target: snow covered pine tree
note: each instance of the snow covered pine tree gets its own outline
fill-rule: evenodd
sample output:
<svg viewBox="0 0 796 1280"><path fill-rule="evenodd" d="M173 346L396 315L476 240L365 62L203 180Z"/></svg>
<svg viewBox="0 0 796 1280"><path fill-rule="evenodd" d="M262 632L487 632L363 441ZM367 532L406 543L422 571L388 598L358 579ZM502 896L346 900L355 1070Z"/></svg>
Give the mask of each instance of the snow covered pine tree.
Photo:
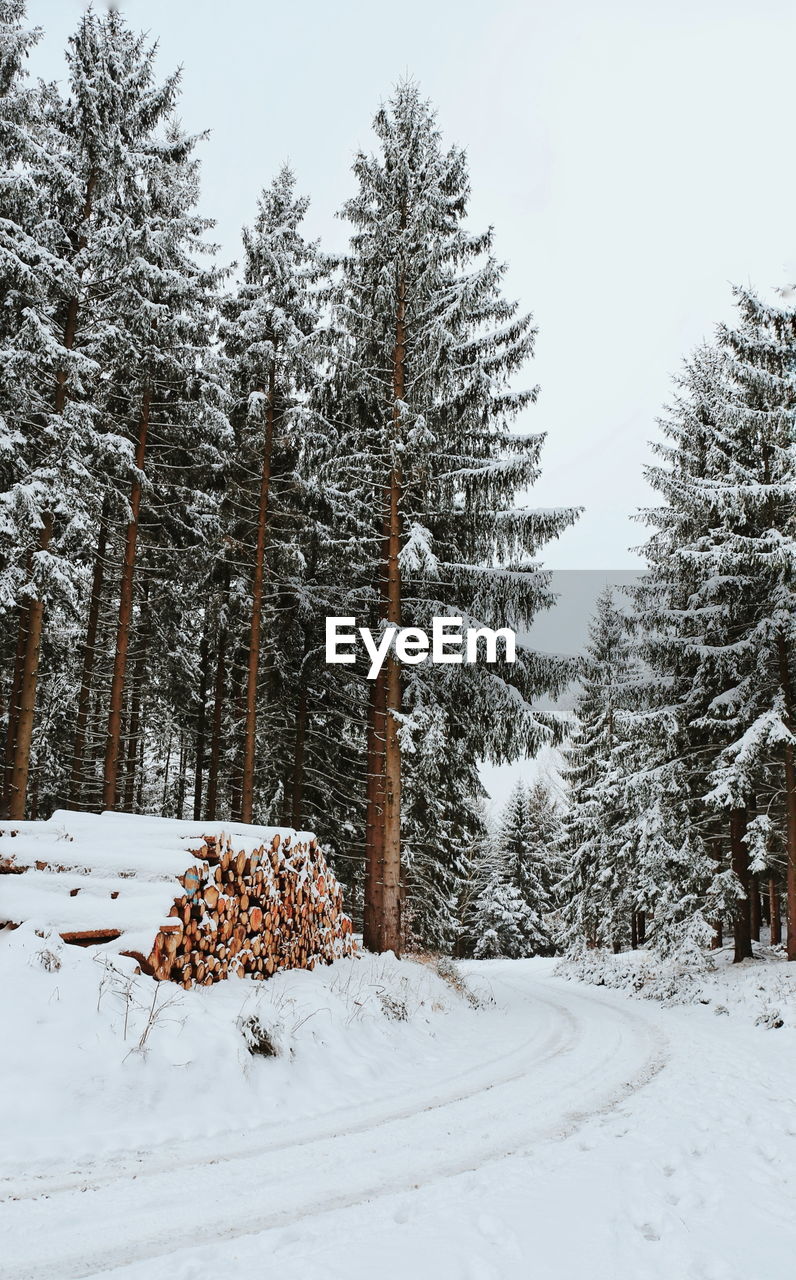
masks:
<svg viewBox="0 0 796 1280"><path fill-rule="evenodd" d="M472 954L477 958L507 957L514 958L553 954L554 948L550 917L554 906L553 865L557 820L549 791L543 782L538 780L529 788L519 781L503 810L493 850L488 851L483 887L475 903L468 929Z"/></svg>
<svg viewBox="0 0 796 1280"><path fill-rule="evenodd" d="M608 586L598 598L585 653L579 668L580 691L575 709L576 728L566 752L565 780L567 791L560 837L562 861L561 891L564 902L564 939L572 946L611 946L617 950L640 931L643 941L644 919L638 908L634 873L626 855L625 810L622 797L623 757L629 740L623 717L635 679L626 615L616 604L613 590Z"/></svg>
<svg viewBox="0 0 796 1280"><path fill-rule="evenodd" d="M512 391L510 381L532 352L534 329L499 292L503 269L491 255L491 233L473 234L463 227L470 190L463 151L443 149L434 114L413 83L403 83L374 121L380 153L359 156L354 166L360 189L342 210L355 229L335 299L335 313L345 338L327 387L328 416L337 423L323 472L349 493L342 528L358 523L355 585L370 587L372 623L429 627L432 615L463 617L467 625L524 627L551 600L548 577L533 559L539 547L577 518L575 509L538 512L515 505L515 494L532 484L538 473L542 436L512 432L509 422L535 399L535 390ZM412 667L404 678L393 654L372 687L368 707L365 938L371 948L400 950L404 923L426 940L453 934L457 867L477 822L477 758L508 759L533 750L556 734L556 719L533 708L530 699L565 685L570 665L519 647L517 664ZM408 920L401 921L404 876L409 897ZM424 885L422 898L411 891L415 878Z"/></svg>
<svg viewBox="0 0 796 1280"><path fill-rule="evenodd" d="M224 425L218 394L199 369L212 322L211 277L189 262L206 224L190 209L197 195L193 145L169 122L176 100L177 76L160 85L154 78L154 51L113 12L101 18L88 11L68 48L70 99L63 103L53 89L40 90L33 153L41 171L26 179L25 191L34 192L19 230L6 227L36 266L25 269L26 304L5 348L15 379L3 382L4 417L20 439L3 493L6 580L15 584L6 601L17 606L19 639L8 721L8 809L15 817L24 814L32 760L37 762L28 810L35 813L39 783L45 787L42 804L116 802L125 724L141 721L126 670L130 631L134 621L134 570L142 522L173 550L199 540L201 491L210 487ZM122 561L109 708L96 678L105 674L101 611L118 548ZM153 411L159 466L149 478L148 507L141 516L145 449ZM39 226L47 235L34 254L31 248ZM88 775L101 768L99 796ZM168 611L153 607L146 616L160 620ZM128 733L128 780L130 753L137 734ZM24 155L16 171L27 174ZM35 734L37 704L42 726ZM45 627L45 604L53 625ZM37 698L40 667L44 686Z"/></svg>
<svg viewBox="0 0 796 1280"><path fill-rule="evenodd" d="M243 282L225 305L222 333L230 366L236 446L233 507L239 515L234 533L236 545L247 548L241 568L250 582L249 624L247 631L240 817L250 823L255 809L258 726L258 694L264 656L261 641L266 595L266 556L270 559L267 663L271 669L271 690L290 684L284 649L290 630L280 625L302 591L302 567L307 565L306 531L312 506L308 489L301 482L313 416L305 402L316 381L321 326L318 287L325 266L316 244L305 241L300 229L309 201L296 195L294 174L285 166L262 194L255 223L243 236L245 259ZM278 742L284 739L284 722L291 714L283 711L280 729L268 736L261 757L276 764ZM280 779L278 768L267 781L275 788ZM251 476L257 476L257 492L252 491Z"/></svg>

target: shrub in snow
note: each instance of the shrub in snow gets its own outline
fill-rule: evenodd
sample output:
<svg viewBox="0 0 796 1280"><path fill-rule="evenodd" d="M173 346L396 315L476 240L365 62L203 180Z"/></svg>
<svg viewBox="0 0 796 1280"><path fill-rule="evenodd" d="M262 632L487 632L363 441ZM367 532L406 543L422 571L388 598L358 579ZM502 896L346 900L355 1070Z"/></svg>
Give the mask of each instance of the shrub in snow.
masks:
<svg viewBox="0 0 796 1280"><path fill-rule="evenodd" d="M406 1021L409 1015L406 1000L394 992L386 990L379 990L377 994L384 1015L389 1019L397 1021Z"/></svg>
<svg viewBox="0 0 796 1280"><path fill-rule="evenodd" d="M61 960L59 955L48 948L43 948L38 954L38 960L42 967L48 972L57 972L61 967Z"/></svg>
<svg viewBox="0 0 796 1280"><path fill-rule="evenodd" d="M249 1053L254 1056L277 1057L282 1051L279 1038L280 1030L266 1026L259 1014L253 1014L238 1019L238 1025Z"/></svg>

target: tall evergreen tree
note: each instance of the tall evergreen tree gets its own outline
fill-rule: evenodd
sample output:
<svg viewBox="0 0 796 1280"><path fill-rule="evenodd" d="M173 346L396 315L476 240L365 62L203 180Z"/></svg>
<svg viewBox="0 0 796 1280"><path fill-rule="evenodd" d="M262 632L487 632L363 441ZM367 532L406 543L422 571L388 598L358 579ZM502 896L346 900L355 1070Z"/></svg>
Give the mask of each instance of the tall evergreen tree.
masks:
<svg viewBox="0 0 796 1280"><path fill-rule="evenodd" d="M732 604L725 599L725 609L733 621L719 694L711 706L711 724L718 719L724 743L712 776L714 787L708 799L736 816L730 840L747 847L734 854L741 867L747 903L753 899L747 824L763 793L775 791L771 806L782 813L787 863L788 959L796 960L796 724L794 709L793 676L796 647L796 307L764 303L750 290L735 290L740 313L739 327L720 331L732 381L731 392L723 401L720 424L725 466L713 480L712 497L717 516L709 562L712 573L735 587ZM779 785L770 783L774 769L779 776Z"/></svg>
<svg viewBox="0 0 796 1280"><path fill-rule="evenodd" d="M627 617L615 602L613 590L609 586L599 595L579 673L580 691L575 709L576 727L566 754L564 777L568 793L561 835L561 850L564 867L565 935L570 943L585 942L589 947L612 945L616 950L629 939L637 906L634 870L627 860L622 756L627 752L628 735L623 716L628 710L634 677Z"/></svg>
<svg viewBox="0 0 796 1280"><path fill-rule="evenodd" d="M22 817L26 806L46 608L75 613L85 561L85 534L97 517L102 491L101 476L123 470L126 454L117 440L103 431L93 393L102 370L97 355L107 337L107 304L114 282L100 267L100 244L112 220L109 211L117 200L118 123L125 110L129 86L113 83L107 95L87 89L77 70L81 34L75 40L71 99L63 104L53 89L43 88L23 123L17 114L15 136L21 147L16 172L17 216L4 224L5 258L16 277L5 314L17 314L3 347L3 419L15 442L12 468L3 485L3 532L9 548L4 558L5 597L18 605L18 675L8 737L9 755L14 755L8 783L8 809L12 816Z"/></svg>
<svg viewBox="0 0 796 1280"><path fill-rule="evenodd" d="M198 164L193 154L197 139L185 136L169 121L174 97L163 94L151 114L134 199L128 199L127 258L117 300L119 329L111 372L112 408L122 431L129 431L135 442L135 472L129 494L129 515L124 534L103 778L103 805L112 809L118 802L123 750L122 720L128 681L128 656L134 618L135 576L142 534L149 571L158 580L159 606L148 613L156 627L174 626L173 642L152 651L173 654L183 663L183 640L195 579L192 571L205 562L207 544L217 542L217 520L213 508L228 430L222 392L207 354L213 330L215 273L201 264L207 220L197 214ZM200 639L196 635L181 680L196 688ZM169 596L178 597L170 609L166 603ZM175 552L181 564L174 573Z"/></svg>
<svg viewBox="0 0 796 1280"><path fill-rule="evenodd" d="M638 756L630 782L640 863L646 869L648 893L657 900L656 929L663 937L668 919L677 933L705 940L726 914L733 919L736 961L751 955L758 893L749 848L759 844L748 824L762 804L769 814L781 809L787 827L788 753L793 743L786 692L793 641L792 555L793 519L791 378L787 356L787 314L767 312L744 294L742 324L736 332L721 331L718 347L697 352L686 368L675 403L663 424L665 440L656 447L662 462L651 470L649 478L666 503L644 515L656 529L645 550L652 570L635 595L643 632L641 650L653 674L643 730L635 732ZM771 780L777 757L784 764L785 798L779 802Z"/></svg>
<svg viewBox="0 0 796 1280"><path fill-rule="evenodd" d="M370 589L372 618L384 626L429 626L432 615L463 616L465 623L524 627L538 608L550 603L547 577L532 559L539 546L575 519L574 510L540 513L516 506L515 495L537 478L542 437L513 432L510 421L535 399L535 391L514 391L509 382L532 353L533 323L500 293L503 270L491 253L491 232L476 236L464 228L470 188L463 151L443 149L433 112L413 84L402 84L375 121L380 153L356 158L357 193L342 212L355 228L336 300L336 315L346 337L329 389L339 427L325 472L349 488L348 508L359 521L357 581ZM536 747L554 733L553 722L533 709L530 698L566 682L566 664L521 650L516 665L414 666L404 680L392 652L369 697L365 926L367 944L380 950L401 947L402 850L401 797L423 786L419 775L409 781L418 738L427 732L455 745L458 765L484 754L501 759ZM474 771L458 769L459 786L475 788Z"/></svg>
<svg viewBox="0 0 796 1280"><path fill-rule="evenodd" d="M251 551L244 556L245 572L250 574L250 624L247 628L241 798L241 820L250 822L254 815L258 717L258 687L261 682L263 616L269 599L267 665L272 684L286 673L278 671L284 653L276 642L279 619L291 613L290 599L295 600L295 574L301 575L303 554L302 500L310 497L298 477L304 472L311 416L305 401L317 378L319 318L318 286L323 268L317 245L307 242L300 229L309 201L296 195L294 175L286 165L262 194L253 228L244 230L245 263L242 283L226 305L223 335L231 368L234 419L237 433L238 542ZM272 758L276 752L276 738L267 747ZM251 476L258 476L257 492L252 489ZM267 557L270 561L270 585L266 581Z"/></svg>

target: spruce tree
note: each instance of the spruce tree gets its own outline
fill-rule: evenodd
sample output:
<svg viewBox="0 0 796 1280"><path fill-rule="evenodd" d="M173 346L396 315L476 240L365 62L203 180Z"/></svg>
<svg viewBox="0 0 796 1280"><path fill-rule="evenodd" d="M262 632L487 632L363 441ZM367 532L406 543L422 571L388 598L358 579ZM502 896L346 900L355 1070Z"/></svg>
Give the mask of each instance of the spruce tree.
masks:
<svg viewBox="0 0 796 1280"><path fill-rule="evenodd" d="M236 540L243 550L243 572L250 576L250 621L247 627L241 799L241 820L251 821L254 813L258 730L258 694L264 657L272 688L290 678L280 668L286 655L279 641L288 639L289 630L278 632L279 622L295 614L302 565L306 487L302 482L312 418L305 399L315 384L320 320L318 286L323 268L317 245L307 242L300 229L309 201L296 195L294 175L286 165L262 194L253 228L244 230L244 268L242 284L226 304L222 334L230 367L236 446L237 505L239 512ZM265 656L261 650L265 603L268 607ZM273 759L277 736L265 748ZM256 492L250 481L257 476Z"/></svg>
<svg viewBox="0 0 796 1280"><path fill-rule="evenodd" d="M335 315L345 337L328 385L329 418L336 421L336 433L324 472L348 492L346 521L359 525L354 583L370 593L370 624L427 626L433 614L462 617L465 624L524 627L538 608L550 603L548 580L533 559L540 545L576 518L572 510L538 513L516 506L515 495L537 477L542 438L512 430L512 420L535 399L535 390L515 391L510 384L533 350L534 326L501 292L503 270L492 254L492 233L474 234L464 228L470 188L463 151L443 148L434 114L413 84L402 84L374 122L380 152L356 158L358 191L342 211L355 228L336 298ZM559 689L568 677L567 665L520 649L516 665L413 666L404 678L393 654L370 691L368 708L365 930L369 947L398 950L401 943L402 852L401 797L422 789L421 775L411 778L413 759L424 759L417 742L426 732L452 744L458 766L485 754L496 760L531 751L555 733L553 721L535 712L530 700L542 691ZM448 773L462 803L475 780L467 767ZM424 855L451 865L459 854L448 846ZM462 853L473 831L466 827L457 843ZM409 876L426 873L416 859Z"/></svg>
<svg viewBox="0 0 796 1280"><path fill-rule="evenodd" d="M748 823L766 792L771 796L772 811L780 811L787 862L788 958L796 961L796 723L794 716L793 675L796 645L796 309L786 304L764 304L752 291L736 290L741 323L719 331L733 385L722 405L720 424L725 463L713 484L713 500L717 515L709 564L712 572L737 587L734 599L725 606L733 621L722 676L722 688L711 709L711 725L718 720L724 742L713 772L709 801L731 812L733 852L742 870L747 902L757 891L751 881ZM771 786L774 771L780 779Z"/></svg>
<svg viewBox="0 0 796 1280"><path fill-rule="evenodd" d="M599 596L589 631L589 640L579 667L579 694L575 708L575 730L565 753L567 763L564 772L567 794L560 838L563 876L561 890L564 900L564 936L570 945L607 946L620 950L639 926L635 915L639 907L635 869L628 856L624 787L627 752L630 740L626 719L635 678L627 618L615 601L613 589L608 586Z"/></svg>
<svg viewBox="0 0 796 1280"><path fill-rule="evenodd" d="M551 916L554 906L554 881L553 858L557 822L551 800L544 783L538 781L530 788L518 782L502 811L492 847L485 845L478 873L480 890L470 911L466 927L470 951L477 958L509 957L516 958L553 954L554 946L551 930Z"/></svg>
<svg viewBox="0 0 796 1280"><path fill-rule="evenodd" d="M3 513L5 603L14 602L18 614L17 675L9 720L8 753L13 760L8 779L7 804L11 816L22 817L26 808L46 610L75 618L85 575L86 531L96 521L102 500L103 477L123 472L127 453L115 437L104 432L94 394L103 368L97 356L107 338L112 277L102 270L103 248L117 194L118 120L130 87L113 84L108 95L88 90L77 69L88 17L74 40L71 85L73 95L66 103L48 86L21 106L11 86L6 107L16 126L12 136L21 148L14 168L16 216L3 224L4 256L15 278L7 299L0 396L5 427L15 442L12 466L4 478ZM22 10L15 5L11 12L18 22Z"/></svg>
<svg viewBox="0 0 796 1280"><path fill-rule="evenodd" d="M657 530L644 549L652 570L635 595L642 628L642 652L653 674L643 726L636 734L638 758L631 781L640 864L646 869L647 892L656 900L656 932L706 941L726 915L733 920L736 961L752 955L752 933L759 933L758 889L755 878L763 866L750 863L755 814L761 805L773 816L780 810L787 830L788 754L792 742L786 689L792 640L792 485L789 481L792 417L787 355L787 312L772 316L745 294L743 322L738 331L720 331L718 346L696 352L679 383L678 395L663 425L665 440L656 447L662 462L650 470L650 480L666 502L644 515ZM771 777L778 757L784 766L785 798L780 806Z"/></svg>

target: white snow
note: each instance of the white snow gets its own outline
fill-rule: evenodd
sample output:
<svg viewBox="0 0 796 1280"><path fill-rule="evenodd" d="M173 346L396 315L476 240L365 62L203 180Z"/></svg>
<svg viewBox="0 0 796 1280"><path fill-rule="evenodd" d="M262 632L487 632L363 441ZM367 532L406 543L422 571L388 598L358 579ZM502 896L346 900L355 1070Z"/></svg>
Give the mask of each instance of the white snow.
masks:
<svg viewBox="0 0 796 1280"><path fill-rule="evenodd" d="M111 1276L133 1280L211 1280L240 1274L258 1280L365 1280L563 1280L587 1274L591 1280L728 1280L786 1273L796 1238L793 1209L796 1184L795 1028L754 1025L760 988L794 990L789 965L775 961L718 967L711 1004L671 1007L556 977L552 961L492 961L462 965L467 982L481 993L478 1009L429 965L363 955L311 973L295 970L260 984L237 980L187 992L132 975L132 963L102 960L23 928L0 934L0 1018L5 1031L0 1126L5 1138L0 1169L0 1275L6 1280L56 1280ZM254 1013L282 1050L273 1059L248 1054L240 1025Z"/></svg>

